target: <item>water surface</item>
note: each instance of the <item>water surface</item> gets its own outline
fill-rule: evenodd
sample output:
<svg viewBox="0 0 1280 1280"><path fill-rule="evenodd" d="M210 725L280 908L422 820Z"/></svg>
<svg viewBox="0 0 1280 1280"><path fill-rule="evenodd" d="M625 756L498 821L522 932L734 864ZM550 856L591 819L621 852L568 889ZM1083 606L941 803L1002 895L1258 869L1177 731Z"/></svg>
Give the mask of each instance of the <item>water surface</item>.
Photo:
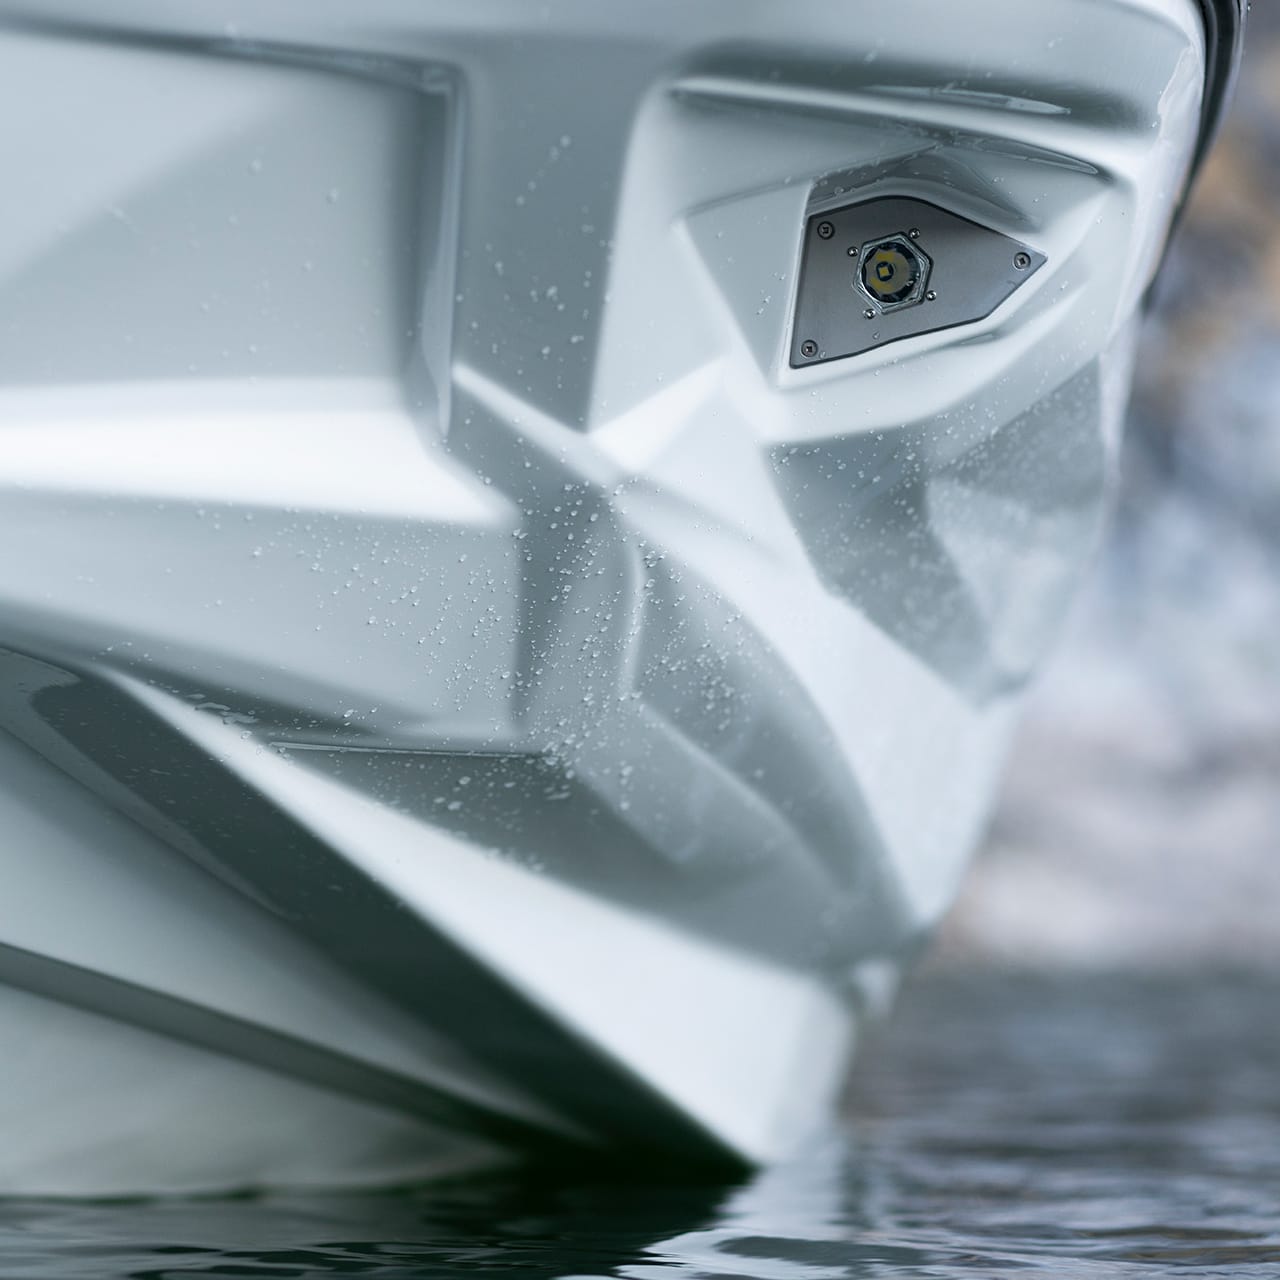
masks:
<svg viewBox="0 0 1280 1280"><path fill-rule="evenodd" d="M1060 1280L1167 1276L1280 1278L1280 983L1253 978L1044 980L987 976L925 979L910 990L895 1021L868 1056L840 1126L792 1161L728 1187L682 1177L680 1169L636 1170L627 1180L545 1173L497 1176L385 1193L132 1203L0 1202L0 1275L7 1280L168 1280L183 1277L592 1277L817 1280L851 1277L1056 1277Z"/></svg>

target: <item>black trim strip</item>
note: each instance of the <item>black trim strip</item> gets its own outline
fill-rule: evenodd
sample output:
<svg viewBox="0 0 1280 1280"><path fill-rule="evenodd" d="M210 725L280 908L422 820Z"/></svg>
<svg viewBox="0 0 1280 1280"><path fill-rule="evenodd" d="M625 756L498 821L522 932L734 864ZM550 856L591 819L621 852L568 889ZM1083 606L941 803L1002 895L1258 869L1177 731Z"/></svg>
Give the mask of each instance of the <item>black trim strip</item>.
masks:
<svg viewBox="0 0 1280 1280"><path fill-rule="evenodd" d="M1207 155L1217 136L1231 102L1242 56L1246 16L1251 0L1198 0L1204 27L1206 72L1199 132L1180 198L1171 218L1162 253L1161 264L1146 289L1141 309L1147 310L1153 305L1163 266L1171 241L1182 221L1190 195Z"/></svg>
<svg viewBox="0 0 1280 1280"><path fill-rule="evenodd" d="M1242 54L1248 0L1200 0L1206 43L1206 84L1201 116L1201 129L1193 159L1188 184L1193 180L1218 132L1231 100Z"/></svg>

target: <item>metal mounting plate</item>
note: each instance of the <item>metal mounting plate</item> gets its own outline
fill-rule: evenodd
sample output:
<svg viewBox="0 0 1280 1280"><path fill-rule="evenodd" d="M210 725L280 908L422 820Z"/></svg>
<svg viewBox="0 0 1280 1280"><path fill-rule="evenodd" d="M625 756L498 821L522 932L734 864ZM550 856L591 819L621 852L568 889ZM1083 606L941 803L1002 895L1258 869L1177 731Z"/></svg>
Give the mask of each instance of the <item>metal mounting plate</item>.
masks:
<svg viewBox="0 0 1280 1280"><path fill-rule="evenodd" d="M1045 256L1027 244L917 198L884 197L814 214L807 220L790 349L790 366L799 368L862 353L896 340L975 321L988 315L1046 262ZM911 238L931 262L926 292L918 303L886 312L874 306L857 282L860 249L869 242L894 235Z"/></svg>

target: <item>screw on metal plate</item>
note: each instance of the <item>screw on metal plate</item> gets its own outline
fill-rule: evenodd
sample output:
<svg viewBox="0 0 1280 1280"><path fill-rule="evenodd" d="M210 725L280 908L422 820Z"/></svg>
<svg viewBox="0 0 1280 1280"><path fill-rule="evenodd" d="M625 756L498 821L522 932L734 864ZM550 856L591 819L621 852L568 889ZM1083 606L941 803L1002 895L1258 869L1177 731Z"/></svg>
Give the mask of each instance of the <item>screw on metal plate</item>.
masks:
<svg viewBox="0 0 1280 1280"><path fill-rule="evenodd" d="M835 231L834 225L831 221L823 221L818 223L816 229L818 237L825 240L832 238Z"/></svg>
<svg viewBox="0 0 1280 1280"><path fill-rule="evenodd" d="M1013 262L1014 267L1019 270L1026 270L1031 264L1031 257L1026 251L1019 251L1014 255Z"/></svg>
<svg viewBox="0 0 1280 1280"><path fill-rule="evenodd" d="M864 317L868 319L874 319L876 315L875 309L870 308L866 308L863 313Z"/></svg>
<svg viewBox="0 0 1280 1280"><path fill-rule="evenodd" d="M928 290L925 295L925 301L935 301L937 298L937 293L933 290Z"/></svg>
<svg viewBox="0 0 1280 1280"><path fill-rule="evenodd" d="M857 258L859 251L859 245L852 245L847 248L846 255L852 258Z"/></svg>
<svg viewBox="0 0 1280 1280"><path fill-rule="evenodd" d="M921 234L919 228L911 228L908 232L909 239L915 240L919 238Z"/></svg>
<svg viewBox="0 0 1280 1280"><path fill-rule="evenodd" d="M818 346L816 342L812 340L806 340L801 343L800 350L802 356L810 360L818 354Z"/></svg>

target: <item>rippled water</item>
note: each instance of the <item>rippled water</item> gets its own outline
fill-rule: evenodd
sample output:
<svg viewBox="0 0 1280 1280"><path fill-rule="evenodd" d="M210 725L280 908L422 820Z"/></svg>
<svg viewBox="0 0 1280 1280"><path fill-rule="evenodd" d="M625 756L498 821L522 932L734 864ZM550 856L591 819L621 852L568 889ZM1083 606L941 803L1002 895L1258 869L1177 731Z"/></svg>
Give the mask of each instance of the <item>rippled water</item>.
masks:
<svg viewBox="0 0 1280 1280"><path fill-rule="evenodd" d="M1057 981L989 978L923 980L909 993L896 1022L869 1057L841 1128L794 1161L731 1187L682 1182L676 1169L614 1182L535 1175L481 1179L390 1194L278 1196L260 1199L112 1204L0 1201L0 1274L5 1280L222 1276L527 1277L753 1277L804 1280L850 1277L1280 1277L1280 983L1228 978L1187 982L1095 978Z"/></svg>

